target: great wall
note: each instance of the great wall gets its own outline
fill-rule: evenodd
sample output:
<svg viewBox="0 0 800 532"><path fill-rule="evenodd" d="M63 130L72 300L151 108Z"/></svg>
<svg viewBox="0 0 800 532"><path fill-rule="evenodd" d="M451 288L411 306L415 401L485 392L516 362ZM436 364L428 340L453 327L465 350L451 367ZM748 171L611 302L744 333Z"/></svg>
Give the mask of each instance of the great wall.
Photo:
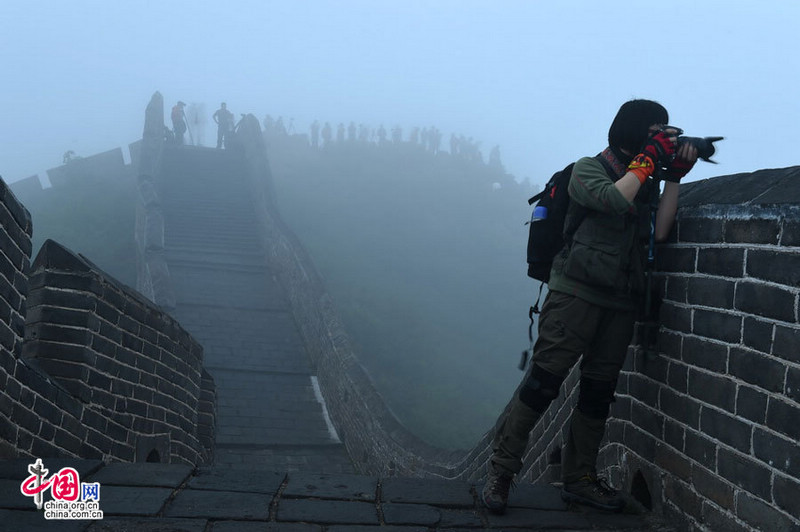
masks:
<svg viewBox="0 0 800 532"><path fill-rule="evenodd" d="M183 468L184 478L211 465L241 471L254 465L290 475L271 494L276 511L261 520L281 522L278 498L292 482L292 474L348 475L390 480L417 477L418 486L476 486L484 475L493 428L467 452L433 448L406 430L384 403L357 358L333 303L309 256L275 209L268 155L256 117L246 116L238 127L237 144L227 151L164 145L162 100L157 93L147 108L143 139L130 146L131 164L125 165L120 149L78 161L82 170L137 181L137 289L121 284L85 258L49 240L32 262L31 238L35 222L19 200L39 187L36 178L1 186L2 316L0 328L0 457L12 464L41 459L94 460L100 472L114 464L152 462ZM679 530L800 530L800 222L800 166L714 178L682 185L678 221L669 241L659 249L659 281L663 298L658 356L647 356L638 344L631 345L601 453L602 470L637 503ZM560 448L578 382L575 371L533 432L520 483L542 486L559 479ZM47 172L54 187L69 186L73 165ZM313 510L290 521L331 524ZM483 517L462 529L491 528L504 524ZM11 503L0 511L30 520L30 513ZM442 521L426 522L422 530L457 528ZM169 517L173 493L153 516ZM27 474L24 470L1 477L8 486ZM388 525L378 489L378 525ZM223 191L213 186L222 175L230 186ZM559 510L564 525L581 528Z"/></svg>

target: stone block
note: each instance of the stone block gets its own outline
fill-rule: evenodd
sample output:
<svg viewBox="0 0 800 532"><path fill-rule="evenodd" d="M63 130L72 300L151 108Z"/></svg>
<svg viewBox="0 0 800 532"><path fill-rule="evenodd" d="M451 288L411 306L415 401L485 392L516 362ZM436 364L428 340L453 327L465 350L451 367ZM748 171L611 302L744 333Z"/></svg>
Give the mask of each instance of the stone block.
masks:
<svg viewBox="0 0 800 532"><path fill-rule="evenodd" d="M165 517L179 517L221 519L267 520L269 516L269 507L273 497L269 494L220 491L213 491L186 489L179 493L166 509L164 513Z"/></svg>
<svg viewBox="0 0 800 532"><path fill-rule="evenodd" d="M783 392L786 373L786 365L783 361L752 351L732 346L730 353L729 373L734 376L768 391L775 392Z"/></svg>
<svg viewBox="0 0 800 532"><path fill-rule="evenodd" d="M699 428L700 412L701 404L690 396L680 394L670 388L661 388L658 405L662 413L681 423L696 429Z"/></svg>
<svg viewBox="0 0 800 532"><path fill-rule="evenodd" d="M800 363L800 326L792 326L776 325L775 334L772 350L773 355L792 362Z"/></svg>
<svg viewBox="0 0 800 532"><path fill-rule="evenodd" d="M800 420L800 407L795 403L791 403L782 399L778 396L771 396L768 401L767 414L767 426L772 429L788 436L796 440L800 440L800 423L797 422Z"/></svg>
<svg viewBox="0 0 800 532"><path fill-rule="evenodd" d="M758 459L772 467L796 478L800 478L800 447L797 442L774 434L756 426L753 436L753 453Z"/></svg>
<svg viewBox="0 0 800 532"><path fill-rule="evenodd" d="M254 464L253 468L248 469L248 475L242 475L241 471L237 471L224 466L217 466L200 468L194 476L189 481L188 488L200 490L233 491L256 493L273 494L277 493L287 474L264 469L260 469Z"/></svg>
<svg viewBox="0 0 800 532"><path fill-rule="evenodd" d="M714 372L721 373L725 373L728 366L728 359L729 349L726 345L695 336L688 336L683 338L681 358L686 364L707 369Z"/></svg>
<svg viewBox="0 0 800 532"><path fill-rule="evenodd" d="M725 228L725 242L732 243L777 244L780 231L780 222L776 219L761 219L749 218L747 219L730 219L726 221Z"/></svg>
<svg viewBox="0 0 800 532"><path fill-rule="evenodd" d="M764 464L737 452L720 447L718 463L718 473L725 479L746 491L759 497L767 499L771 498L771 472Z"/></svg>
<svg viewBox="0 0 800 532"><path fill-rule="evenodd" d="M752 277L792 287L800 286L800 255L796 252L791 252L760 250L748 250L747 255L747 274Z"/></svg>
<svg viewBox="0 0 800 532"><path fill-rule="evenodd" d="M696 269L697 252L697 248L687 248L667 247L662 249L657 259L657 267L659 271L673 273L694 273Z"/></svg>
<svg viewBox="0 0 800 532"><path fill-rule="evenodd" d="M751 436L752 426L727 413L712 408L704 407L701 413L700 428L705 434L741 451L742 452L749 453L751 446Z"/></svg>
<svg viewBox="0 0 800 532"><path fill-rule="evenodd" d="M795 247L800 246L800 221L786 218L784 221L783 230L780 244L783 246L791 246Z"/></svg>
<svg viewBox="0 0 800 532"><path fill-rule="evenodd" d="M774 325L770 322L765 321L752 317L748 316L744 318L743 337L743 344L746 346L763 353L771 353Z"/></svg>
<svg viewBox="0 0 800 532"><path fill-rule="evenodd" d="M800 369L793 367L789 367L786 380L786 386L785 393L787 397L800 404Z"/></svg>
<svg viewBox="0 0 800 532"><path fill-rule="evenodd" d="M716 504L724 508L733 508L735 491L732 484L727 482L703 464L693 463L691 474L692 484L697 492L704 497L712 501Z"/></svg>
<svg viewBox="0 0 800 532"><path fill-rule="evenodd" d="M691 368L689 372L689 383L688 390L690 395L698 400L724 409L730 412L734 412L735 408L735 402L736 384L733 380L714 373L709 373Z"/></svg>
<svg viewBox="0 0 800 532"><path fill-rule="evenodd" d="M104 517L118 515L149 516L156 516L163 508L174 491L170 488L144 487L135 487L108 485L101 485L100 494L100 506L104 513Z"/></svg>
<svg viewBox="0 0 800 532"><path fill-rule="evenodd" d="M796 478L791 478L780 475L775 475L773 491L774 497L774 501L782 510L795 517L800 517L800 481Z"/></svg>
<svg viewBox="0 0 800 532"><path fill-rule="evenodd" d="M177 464L130 463L113 463L107 465L91 476L89 482L99 482L103 485L114 485L148 487L159 487L178 488L191 474L193 469L190 465Z"/></svg>
<svg viewBox="0 0 800 532"><path fill-rule="evenodd" d="M724 220L720 218L697 217L699 218L681 218L678 225L679 237L680 241L686 243L690 242L705 243L717 243L722 242L723 238Z"/></svg>
<svg viewBox="0 0 800 532"><path fill-rule="evenodd" d="M766 419L767 399L768 396L763 392L755 388L744 385L739 385L736 397L736 414L753 422L759 424L764 424Z"/></svg>
<svg viewBox="0 0 800 532"><path fill-rule="evenodd" d="M328 499L368 501L375 501L377 490L378 479L373 477L349 475L325 475L296 472L290 472L288 476L288 482L281 495L286 498L301 497Z"/></svg>
<svg viewBox="0 0 800 532"><path fill-rule="evenodd" d="M453 507L473 507L473 498L470 490L471 486L466 482L411 478L388 478L381 481L381 498L383 502L406 503L417 503Z"/></svg>
<svg viewBox="0 0 800 532"><path fill-rule="evenodd" d="M688 366L679 362L674 361L670 361L668 368L667 383L670 388L679 393L686 393L688 389Z"/></svg>
<svg viewBox="0 0 800 532"><path fill-rule="evenodd" d="M277 521L284 522L305 522L329 524L368 525L379 525L377 509L374 503L361 502L300 499L283 499L278 503L277 514Z"/></svg>
<svg viewBox="0 0 800 532"><path fill-rule="evenodd" d="M770 285L747 281L739 281L737 285L735 300L735 309L759 316L791 323L795 323L795 311L796 295L790 290Z"/></svg>
<svg viewBox="0 0 800 532"><path fill-rule="evenodd" d="M726 343L739 344L741 340L742 316L737 314L700 309L694 309L692 332L699 336L719 340Z"/></svg>
<svg viewBox="0 0 800 532"><path fill-rule="evenodd" d="M729 309L733 307L735 282L734 281L710 277L703 277L695 276L688 279L687 300L689 304L724 309Z"/></svg>
<svg viewBox="0 0 800 532"><path fill-rule="evenodd" d="M694 460L702 464L707 464L710 466L717 463L717 454L718 444L705 434L690 429L685 430L685 439L684 450L685 454Z"/></svg>
<svg viewBox="0 0 800 532"><path fill-rule="evenodd" d="M687 333L691 333L691 316L692 308L684 306L679 306L669 301L664 301L661 306L659 312L659 319L664 328L673 331Z"/></svg>
<svg viewBox="0 0 800 532"><path fill-rule="evenodd" d="M797 520L790 517L765 501L763 497L757 498L747 493L740 492L737 497L737 503L736 510L737 516L758 530L785 531L787 532L799 530L800 524Z"/></svg>

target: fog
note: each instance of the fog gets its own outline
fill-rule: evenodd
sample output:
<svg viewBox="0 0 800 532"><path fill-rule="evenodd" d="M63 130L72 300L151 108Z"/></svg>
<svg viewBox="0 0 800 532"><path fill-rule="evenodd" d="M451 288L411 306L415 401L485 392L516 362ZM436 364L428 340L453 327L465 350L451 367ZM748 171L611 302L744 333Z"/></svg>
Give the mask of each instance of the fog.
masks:
<svg viewBox="0 0 800 532"><path fill-rule="evenodd" d="M0 143L0 175L11 182L59 165L68 149L84 156L125 145L141 136L144 108L153 92L160 90L169 106L179 100L204 106L209 124L204 137L206 145L215 142L210 116L223 100L234 113L280 116L297 131L306 131L313 120L387 126L437 126L447 140L452 132L480 141L484 156L497 144L508 172L538 183L576 157L596 153L604 146L608 126L619 104L633 97L657 99L669 109L672 122L694 136L723 135L715 165L702 164L691 175L692 179L796 164L795 125L800 107L795 86L799 60L794 39L800 6L797 2L678 1L644 7L634 2L433 1L246 1L214 2L174 0L162 3L139 1L8 1L0 7L4 30L0 36L4 114Z"/></svg>
<svg viewBox="0 0 800 532"><path fill-rule="evenodd" d="M451 134L470 139L487 162L491 148L499 146L503 168L520 183L527 177L535 190L569 162L604 149L609 125L621 103L632 98L653 98L668 107L671 122L693 136L722 136L714 164L698 163L688 180L799 164L794 127L800 112L795 79L800 68L795 38L800 2L677 1L666 3L567 1L307 1L151 2L3 1L0 60L5 108L0 140L0 174L9 183L60 166L67 152L84 157L127 145L141 137L145 108L155 90L164 95L166 111L179 99L187 103L193 142L214 147L217 134L211 116L223 100L237 118L244 113L281 120L291 133L308 133L311 123L349 124L402 129L405 141L413 128L436 128L442 133L441 150L448 153ZM466 386L473 402L480 402L493 364L493 408L500 409L521 375L513 367L520 349L527 347L527 309L538 285L524 277L525 216L530 188L499 177L488 182L474 167L468 184L454 165L412 167L427 159L359 149L350 155L373 154L373 161L340 159L341 168L325 166L332 179L312 185L332 187L316 206L303 197L303 179L329 177L317 167L303 175L294 161L304 159L306 166L329 164L315 155L274 153L278 190L296 203L295 228L311 249L333 246L344 256L350 249L316 228L314 215L339 193L363 208L339 217L344 232L363 217L366 237L385 238L368 213L385 210L384 197L394 193L392 220L415 216L415 225L391 227L398 242L413 242L420 256L405 257L408 269L422 272L406 290L404 271L389 281L386 267L400 268L392 247L359 257L359 263L373 262L375 286L392 288L402 299L408 292L458 294L461 299L440 297L426 309L385 304L383 328L391 329L398 314L420 321L416 329L394 331L399 336L433 339L440 361L423 360L432 350L408 344L406 350L422 354L399 361L408 365L425 363L428 381L441 382L443 390L419 381L444 399L440 416L478 418L476 406L454 400ZM363 276L351 294L334 281L331 289L353 322L378 315L365 302L375 298ZM457 223L463 216L479 217L490 252L468 248L473 235ZM331 281L356 275L348 262L330 259L322 266ZM478 368L459 383L443 383L438 376L469 365ZM386 394L397 403L408 403L407 416L422 408L403 397L402 383ZM397 355L388 346L371 364L383 364ZM396 155L391 171L378 175L377 164ZM337 191L334 177L363 179ZM446 175L448 189L420 186ZM492 412L470 431L488 429ZM455 267L448 263L459 249L466 255ZM435 315L454 323L449 330L434 322ZM476 334L480 341L458 335L461 330ZM412 227L431 227L430 233L410 232ZM356 342L374 331L356 331ZM457 342L472 343L473 356ZM499 359L480 358L494 352Z"/></svg>

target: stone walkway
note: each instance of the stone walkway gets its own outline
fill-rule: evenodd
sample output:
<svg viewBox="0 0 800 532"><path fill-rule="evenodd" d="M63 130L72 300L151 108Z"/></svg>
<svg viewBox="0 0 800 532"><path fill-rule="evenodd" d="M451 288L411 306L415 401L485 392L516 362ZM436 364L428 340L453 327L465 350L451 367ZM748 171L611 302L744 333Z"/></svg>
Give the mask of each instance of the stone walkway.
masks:
<svg viewBox="0 0 800 532"><path fill-rule="evenodd" d="M354 470L344 447L327 418L324 402L316 384L316 377L294 321L284 290L267 267L254 207L248 191L243 161L231 152L204 148L184 147L164 150L160 180L160 191L165 224L165 248L177 305L174 315L182 325L204 348L204 364L215 381L217 392L217 426L215 464L244 469L253 461L283 471L303 470L324 473L349 473Z"/></svg>
<svg viewBox="0 0 800 532"><path fill-rule="evenodd" d="M0 531L40 531L219 532L404 532L514 530L668 531L645 515L633 513L614 514L570 509L561 501L559 491L550 485L521 485L513 492L508 513L503 516L490 515L477 503L477 486L465 482L406 478L380 478L362 476L295 472L283 473L255 467L247 471L218 466L193 470L191 466L172 464L104 464L98 461L45 459L42 464L53 474L63 467L73 467L79 472L81 482L100 483L99 509L103 511L103 519L95 521L49 521L35 507L32 499L21 494L18 486L26 476L29 460L17 460L0 463ZM52 500L50 493L45 493L44 501Z"/></svg>

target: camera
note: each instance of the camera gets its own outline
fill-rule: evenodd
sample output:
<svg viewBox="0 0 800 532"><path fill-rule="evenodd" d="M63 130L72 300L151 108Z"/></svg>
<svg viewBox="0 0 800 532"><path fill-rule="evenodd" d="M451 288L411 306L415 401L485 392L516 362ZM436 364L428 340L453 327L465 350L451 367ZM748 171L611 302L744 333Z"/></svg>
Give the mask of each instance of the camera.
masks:
<svg viewBox="0 0 800 532"><path fill-rule="evenodd" d="M716 162L709 158L715 154L715 147L713 143L723 139L724 137L719 136L709 137L695 137L683 136L683 129L673 126L665 125L658 129L663 132L669 129L676 130L678 135L677 142L678 148L685 144L689 144L695 147L698 152L698 158L710 163L717 164Z"/></svg>

